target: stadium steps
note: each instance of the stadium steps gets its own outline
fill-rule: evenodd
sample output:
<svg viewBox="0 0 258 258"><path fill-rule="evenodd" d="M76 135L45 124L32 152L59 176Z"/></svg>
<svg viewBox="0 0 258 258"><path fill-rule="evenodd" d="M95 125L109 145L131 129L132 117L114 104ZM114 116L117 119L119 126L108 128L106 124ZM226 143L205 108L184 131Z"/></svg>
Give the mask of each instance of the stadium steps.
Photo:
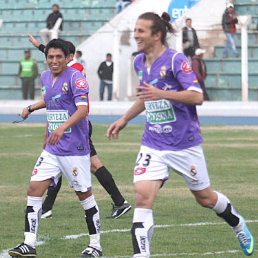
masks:
<svg viewBox="0 0 258 258"><path fill-rule="evenodd" d="M39 20L35 21L34 19L33 23L29 20L25 20L21 21L8 21L4 22L2 26L2 30L0 30L0 34L3 31L7 31L5 32L11 31L12 33L23 32L37 33L42 29L45 27L45 21ZM103 19L95 20L89 20L66 19L63 25L63 31L76 31L80 33L80 32L87 31L87 32L92 34L93 33L102 26L108 21L107 19L101 20Z"/></svg>
<svg viewBox="0 0 258 258"><path fill-rule="evenodd" d="M216 101L220 100L227 101L232 101L241 100L241 58L235 58L230 48L229 52L229 58L222 58L224 48L226 43L225 36L224 37L224 42L222 43L219 36L216 41L218 45L214 46L213 53L213 58L205 59L207 67L207 77L205 82L208 94L212 100ZM257 0L253 1L247 0L242 0L238 1L235 1L235 10L238 15L251 15L251 20L248 26L248 73L249 91L248 89L249 100L254 101L258 101L258 32L255 30L258 23L258 5ZM237 32L234 37L236 46L241 57L241 33ZM221 36L221 33L217 34Z"/></svg>
<svg viewBox="0 0 258 258"><path fill-rule="evenodd" d="M63 30L60 34L60 38L71 41L77 46L84 41L108 21L115 15L115 6L116 0L62 0L58 1L52 0L2 0L0 6L0 19L3 19L3 23L0 29L0 99L21 99L21 90L20 81L17 75L20 60L24 57L24 49L30 48L32 52L32 57L36 58L39 68L39 73L46 69L45 60L44 55L32 46L28 39L27 32L29 32L40 41L39 31L45 27L45 21L47 17L51 12L51 8L53 4L58 3L64 18ZM39 82L36 80L37 95L40 96L39 86Z"/></svg>
<svg viewBox="0 0 258 258"><path fill-rule="evenodd" d="M258 57L258 44L256 45L249 45L248 50L248 56L249 58L253 58ZM217 47L214 49L214 56L215 58L219 58L223 56L223 50L225 46L223 45L219 46L215 46ZM232 58L234 57L232 52L230 50L229 55L229 57ZM237 49L240 54L241 51L241 47L239 46L238 45Z"/></svg>

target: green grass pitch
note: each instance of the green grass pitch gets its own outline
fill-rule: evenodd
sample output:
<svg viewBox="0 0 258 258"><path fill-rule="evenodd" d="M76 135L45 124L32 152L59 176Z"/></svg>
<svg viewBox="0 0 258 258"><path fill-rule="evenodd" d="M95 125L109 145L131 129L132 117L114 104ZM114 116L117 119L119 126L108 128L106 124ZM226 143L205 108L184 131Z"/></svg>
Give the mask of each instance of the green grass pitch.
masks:
<svg viewBox="0 0 258 258"><path fill-rule="evenodd" d="M198 205L185 185L183 178L171 171L170 178L160 191L155 203L154 210L155 229L152 240L151 251L154 257L194 257L211 256L227 258L234 257L244 257L237 240L232 231L225 223L211 211L203 208ZM202 133L205 141L202 145L204 150L213 189L223 192L229 197L237 210L250 222L246 223L258 243L258 182L257 178L258 168L258 126L202 126ZM23 124L15 125L0 122L0 258L8 257L6 251L23 241L24 219L24 209L26 205L26 192L34 165L42 149L44 125L40 124ZM38 235L38 241L42 244L37 246L37 258L48 258L53 257L72 258L79 257L81 252L88 244L87 228L84 219L84 212L76 196L65 179L53 209L53 219L41 220ZM134 193L132 181L134 164L139 148L144 125L130 125L122 131L118 140L107 141L106 136L107 124L94 124L93 139L99 156L104 164L111 172L124 197L134 206ZM132 248L130 230L132 222L133 209L117 220L106 220L105 216L111 214L111 199L93 176L93 191L100 209L101 221L103 256L108 257L132 257ZM76 235L74 239L64 238L71 235ZM258 252L252 256L258 258Z"/></svg>

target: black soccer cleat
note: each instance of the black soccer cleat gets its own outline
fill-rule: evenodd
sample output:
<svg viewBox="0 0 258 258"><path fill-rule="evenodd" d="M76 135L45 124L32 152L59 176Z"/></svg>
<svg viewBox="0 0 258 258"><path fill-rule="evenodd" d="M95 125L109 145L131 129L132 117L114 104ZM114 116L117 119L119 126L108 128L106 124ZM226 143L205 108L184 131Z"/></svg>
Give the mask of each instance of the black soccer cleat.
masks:
<svg viewBox="0 0 258 258"><path fill-rule="evenodd" d="M36 249L26 244L23 243L19 245L14 248L9 250L8 253L11 257L36 257Z"/></svg>
<svg viewBox="0 0 258 258"><path fill-rule="evenodd" d="M89 246L83 251L82 252L82 253L80 257L98 257L102 256L102 251L99 250L93 247Z"/></svg>
<svg viewBox="0 0 258 258"><path fill-rule="evenodd" d="M43 209L42 212L41 219L52 218L52 210L44 211Z"/></svg>
<svg viewBox="0 0 258 258"><path fill-rule="evenodd" d="M114 218L114 219L118 218L127 212L131 209L131 205L126 201L124 201L124 204L120 206L116 206L112 204L113 206L112 212L111 215L106 217L107 219L111 219Z"/></svg>

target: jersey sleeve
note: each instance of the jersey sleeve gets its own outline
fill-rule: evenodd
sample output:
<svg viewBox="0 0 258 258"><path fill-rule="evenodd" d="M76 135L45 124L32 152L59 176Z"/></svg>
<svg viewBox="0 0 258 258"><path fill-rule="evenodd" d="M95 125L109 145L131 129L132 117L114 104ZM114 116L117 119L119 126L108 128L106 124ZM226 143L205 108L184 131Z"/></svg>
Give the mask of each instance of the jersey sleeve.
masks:
<svg viewBox="0 0 258 258"><path fill-rule="evenodd" d="M198 82L196 74L194 73L190 64L187 58L181 53L178 53L173 56L172 61L172 68L174 76L180 84L184 90L191 90L196 91L202 93L202 89Z"/></svg>
<svg viewBox="0 0 258 258"><path fill-rule="evenodd" d="M82 73L84 69L84 67L79 63L74 63L71 67L81 72Z"/></svg>
<svg viewBox="0 0 258 258"><path fill-rule="evenodd" d="M45 72L42 72L40 77L41 85L41 89L43 96L45 96L46 88L45 84L47 73L47 71L43 71Z"/></svg>
<svg viewBox="0 0 258 258"><path fill-rule="evenodd" d="M71 86L73 94L74 104L75 102L76 106L83 105L88 105L88 99L89 87L87 82L86 79L83 74L79 72L75 72L72 77L71 82Z"/></svg>

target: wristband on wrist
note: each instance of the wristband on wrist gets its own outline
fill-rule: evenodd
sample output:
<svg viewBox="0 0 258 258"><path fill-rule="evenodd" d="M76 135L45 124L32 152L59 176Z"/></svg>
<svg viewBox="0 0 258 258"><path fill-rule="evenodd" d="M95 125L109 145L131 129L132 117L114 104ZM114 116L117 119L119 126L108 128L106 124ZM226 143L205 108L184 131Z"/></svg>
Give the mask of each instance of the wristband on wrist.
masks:
<svg viewBox="0 0 258 258"><path fill-rule="evenodd" d="M27 108L30 113L34 112L35 111L31 109L31 105L30 104Z"/></svg>
<svg viewBox="0 0 258 258"><path fill-rule="evenodd" d="M40 51L44 53L45 47L45 45L41 44L40 44L38 48Z"/></svg>

